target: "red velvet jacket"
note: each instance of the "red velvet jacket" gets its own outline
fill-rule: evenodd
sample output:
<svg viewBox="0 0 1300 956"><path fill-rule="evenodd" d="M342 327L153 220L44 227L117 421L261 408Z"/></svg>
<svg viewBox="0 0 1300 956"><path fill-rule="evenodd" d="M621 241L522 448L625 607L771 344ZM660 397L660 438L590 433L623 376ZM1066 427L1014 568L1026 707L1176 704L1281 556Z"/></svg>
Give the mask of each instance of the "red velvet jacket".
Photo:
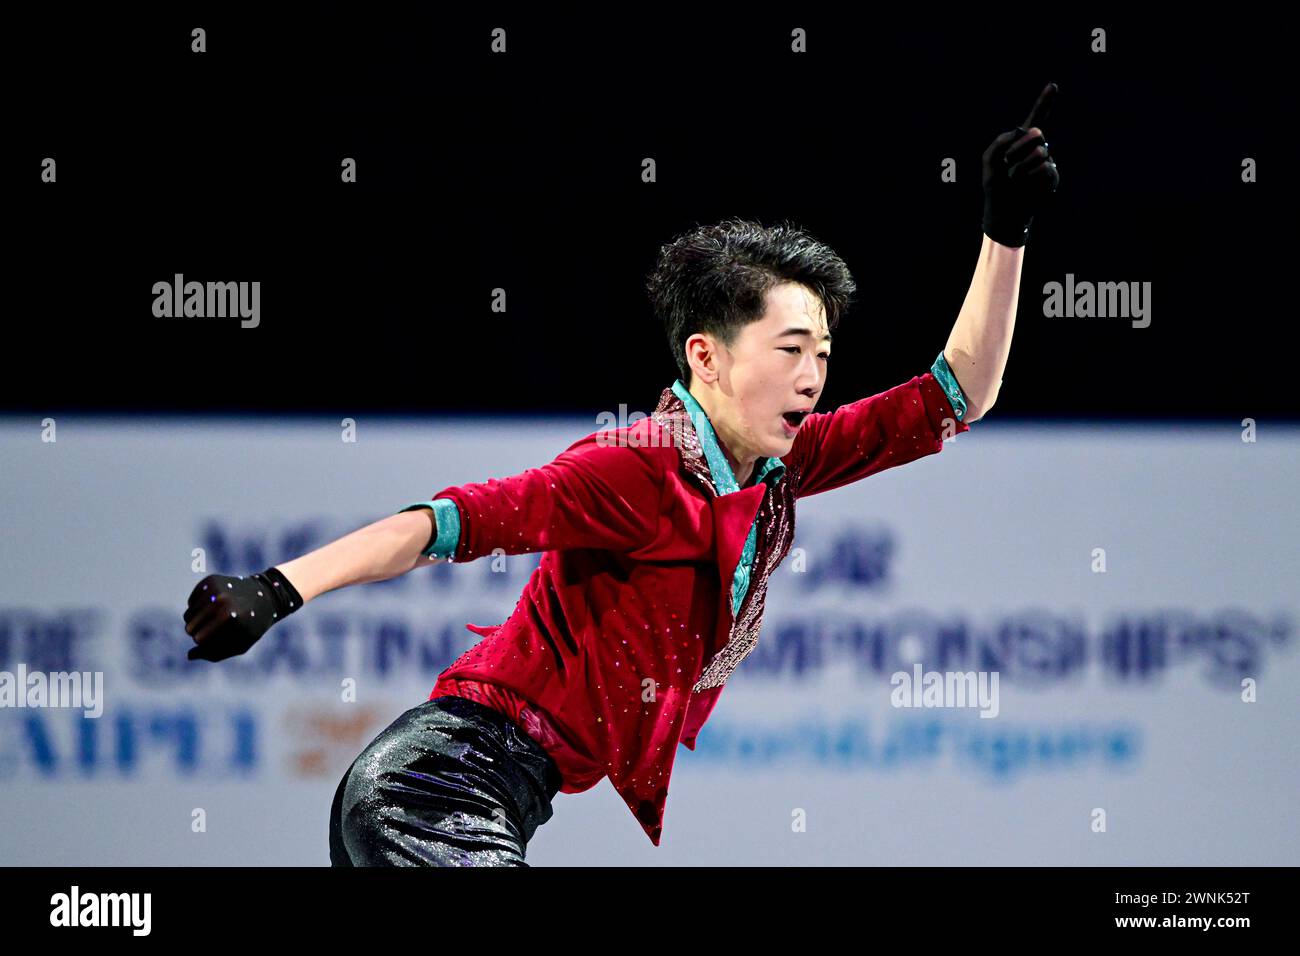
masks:
<svg viewBox="0 0 1300 956"><path fill-rule="evenodd" d="M506 712L551 753L565 776L562 792L581 792L608 776L655 846L660 842L668 786L677 744L693 747L730 674L757 642L768 580L794 541L794 502L942 450L944 438L967 431L932 372L884 392L804 419L778 480L717 495L694 428L680 398L666 388L653 415L625 428L592 434L571 445L550 463L507 478L446 488L432 497L454 500L462 523L453 562L491 555L545 552L509 618L501 626L467 626L484 638L442 672L431 695L472 696ZM732 612L729 588L749 530L757 519L759 537L749 587L737 615Z"/></svg>

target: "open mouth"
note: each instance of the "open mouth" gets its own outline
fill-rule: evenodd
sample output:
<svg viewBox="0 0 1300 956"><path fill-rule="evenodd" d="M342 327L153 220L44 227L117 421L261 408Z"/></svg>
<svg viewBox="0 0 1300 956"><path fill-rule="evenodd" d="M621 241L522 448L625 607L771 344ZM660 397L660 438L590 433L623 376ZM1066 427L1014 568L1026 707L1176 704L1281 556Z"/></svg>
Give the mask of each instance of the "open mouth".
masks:
<svg viewBox="0 0 1300 956"><path fill-rule="evenodd" d="M783 413L782 417L787 426L790 431L797 431L802 422L807 416L809 412L796 411Z"/></svg>

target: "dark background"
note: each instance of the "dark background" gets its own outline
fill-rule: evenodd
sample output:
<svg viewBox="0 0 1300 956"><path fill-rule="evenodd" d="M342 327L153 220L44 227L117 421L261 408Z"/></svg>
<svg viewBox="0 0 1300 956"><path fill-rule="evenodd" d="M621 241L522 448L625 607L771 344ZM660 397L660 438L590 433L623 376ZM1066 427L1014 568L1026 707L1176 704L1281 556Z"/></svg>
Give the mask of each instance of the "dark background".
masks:
<svg viewBox="0 0 1300 956"><path fill-rule="evenodd" d="M232 14L221 7L25 15L6 24L10 143L4 152L9 248L1 410L40 414L62 411L416 413L649 410L678 373L642 288L659 246L693 225L732 216L793 221L836 248L859 280L858 302L837 329L823 411L924 373L944 345L968 287L981 240L980 154L994 136L1021 123L1047 80L1061 84L1060 106L1045 131L1063 180L1053 206L1031 229L1013 348L994 418L1296 419L1295 194L1293 24L1256 15L1148 19L1028 7L992 18L956 18L925 6L909 20L797 7L710 12L700 6L459 11L426 4L424 12ZM151 285L178 272L198 281L262 281L261 322L153 318ZM1126 319L1044 319L1041 287L1070 273L1079 281L1152 282L1152 325L1139 330ZM791 28L806 28L810 53L789 53ZM357 158L359 183L339 182L341 157ZM42 157L58 160L58 184L39 182ZM489 52L492 27L507 28L508 53ZM1241 158L1257 159L1259 183L1240 182ZM958 183L939 182L942 158L957 158ZM208 53L190 53L192 27L207 29ZM1092 28L1108 30L1108 53L1090 53ZM490 312L490 291L507 289L508 313ZM641 160L657 159L658 183L640 182Z"/></svg>

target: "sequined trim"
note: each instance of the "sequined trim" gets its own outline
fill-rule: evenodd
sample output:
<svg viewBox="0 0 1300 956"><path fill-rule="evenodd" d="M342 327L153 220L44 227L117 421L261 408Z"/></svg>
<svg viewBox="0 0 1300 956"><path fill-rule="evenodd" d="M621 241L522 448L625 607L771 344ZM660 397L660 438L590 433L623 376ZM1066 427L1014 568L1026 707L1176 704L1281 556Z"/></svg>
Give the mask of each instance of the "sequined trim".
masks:
<svg viewBox="0 0 1300 956"><path fill-rule="evenodd" d="M721 686L740 663L756 647L761 627L768 580L790 550L794 536L794 500L800 477L798 469L789 468L782 479L767 487L759 508L756 524L759 530L754 561L749 587L739 610L733 617L727 643L714 654L693 687L693 693ZM659 404L650 419L671 433L673 445L681 450L683 466L713 498L717 496L698 436L683 401L669 388L663 391Z"/></svg>
<svg viewBox="0 0 1300 956"><path fill-rule="evenodd" d="M931 369L931 373L944 391L953 409L958 421L963 421L967 413L967 405L964 394L941 349L941 351Z"/></svg>

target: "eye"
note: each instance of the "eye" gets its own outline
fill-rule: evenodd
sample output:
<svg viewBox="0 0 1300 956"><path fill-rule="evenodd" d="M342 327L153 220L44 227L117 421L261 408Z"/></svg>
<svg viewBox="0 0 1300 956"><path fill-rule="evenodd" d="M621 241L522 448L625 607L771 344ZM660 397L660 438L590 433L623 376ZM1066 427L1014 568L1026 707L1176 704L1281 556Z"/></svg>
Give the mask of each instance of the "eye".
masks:
<svg viewBox="0 0 1300 956"><path fill-rule="evenodd" d="M792 354L797 354L801 351L799 347L795 346L796 347L781 347L781 350L788 352Z"/></svg>
<svg viewBox="0 0 1300 956"><path fill-rule="evenodd" d="M818 356L825 361L828 361L830 357L829 353L822 353Z"/></svg>

